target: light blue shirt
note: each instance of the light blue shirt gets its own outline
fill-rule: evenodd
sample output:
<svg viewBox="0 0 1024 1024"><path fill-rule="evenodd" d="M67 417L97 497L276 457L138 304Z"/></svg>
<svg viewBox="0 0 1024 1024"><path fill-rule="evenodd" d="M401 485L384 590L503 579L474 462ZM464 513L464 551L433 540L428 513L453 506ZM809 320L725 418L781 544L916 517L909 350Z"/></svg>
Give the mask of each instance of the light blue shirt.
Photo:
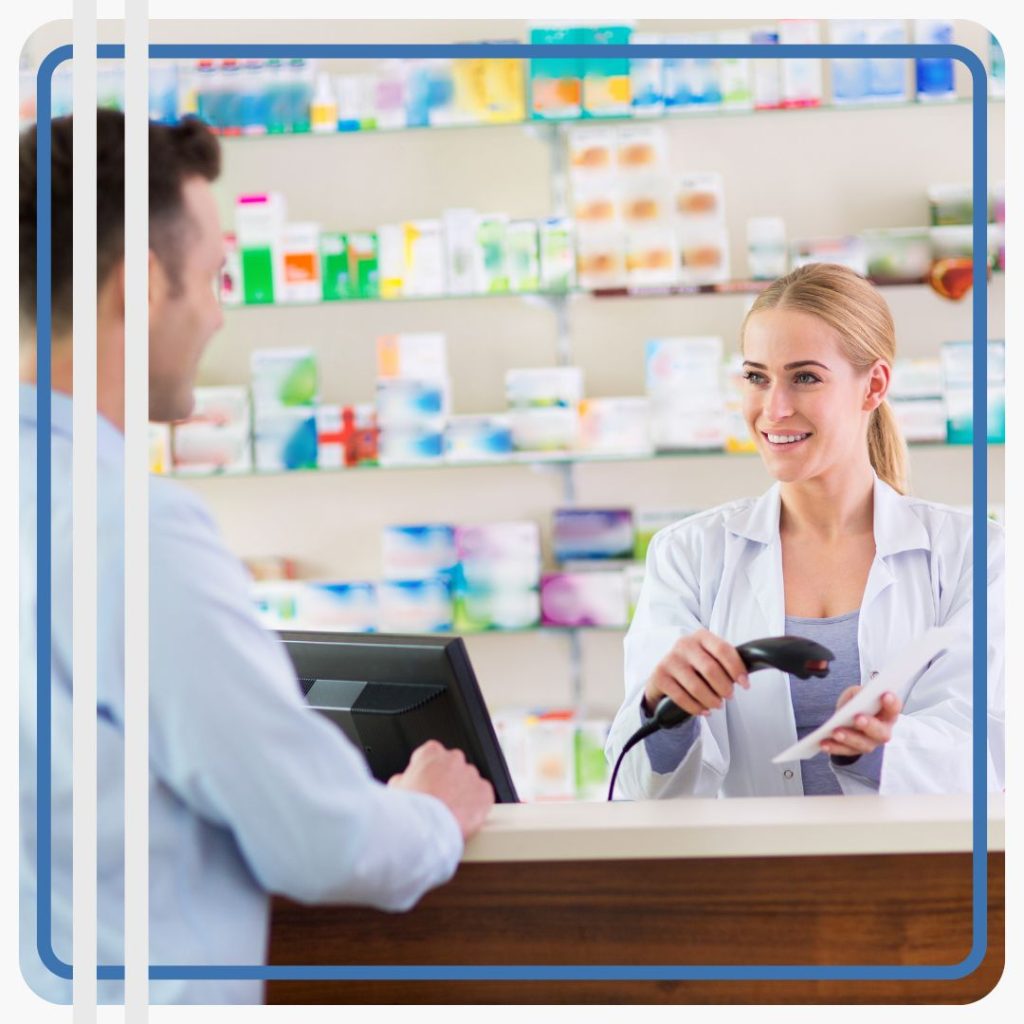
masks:
<svg viewBox="0 0 1024 1024"><path fill-rule="evenodd" d="M452 813L435 797L385 787L372 779L360 753L333 724L307 708L284 648L254 617L245 569L226 549L201 501L170 480L153 478L150 491L150 964L209 965L266 963L269 891L307 902L337 902L403 910L454 873L463 849L460 829ZM98 423L98 793L98 963L123 965L123 760L124 754L123 435L101 416ZM72 403L68 396L52 392L52 940L54 955L71 963L72 633L71 627ZM36 389L22 385L20 417L20 660L21 966L31 988L52 1001L71 1002L71 983L50 972L37 954L36 726ZM262 997L262 981L203 981L151 982L152 1002L257 1002ZM101 980L98 995L103 1002L123 1002L123 983Z"/></svg>

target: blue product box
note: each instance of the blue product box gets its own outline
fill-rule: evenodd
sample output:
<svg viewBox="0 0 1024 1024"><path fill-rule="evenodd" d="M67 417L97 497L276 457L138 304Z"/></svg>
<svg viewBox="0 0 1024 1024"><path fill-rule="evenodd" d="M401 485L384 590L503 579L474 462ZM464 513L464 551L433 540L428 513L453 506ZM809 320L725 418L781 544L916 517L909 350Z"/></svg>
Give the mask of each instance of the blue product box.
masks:
<svg viewBox="0 0 1024 1024"><path fill-rule="evenodd" d="M450 584L446 579L435 578L419 580L390 580L380 583L378 589L380 616L381 631L401 633L429 633L450 631L453 626L453 610Z"/></svg>
<svg viewBox="0 0 1024 1024"><path fill-rule="evenodd" d="M583 559L599 559L632 558L635 541L632 509L559 509L555 511L553 541L555 558L559 561Z"/></svg>
<svg viewBox="0 0 1024 1024"><path fill-rule="evenodd" d="M382 532L382 555L383 575L386 580L424 580L432 578L449 578L458 560L456 544L456 527L448 524L389 525Z"/></svg>

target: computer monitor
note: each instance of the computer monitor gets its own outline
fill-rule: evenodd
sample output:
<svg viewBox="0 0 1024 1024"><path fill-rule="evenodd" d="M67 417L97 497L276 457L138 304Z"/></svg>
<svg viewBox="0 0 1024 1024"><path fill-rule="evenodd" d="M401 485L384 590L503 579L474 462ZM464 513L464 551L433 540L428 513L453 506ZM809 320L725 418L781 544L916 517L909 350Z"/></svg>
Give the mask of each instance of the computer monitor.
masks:
<svg viewBox="0 0 1024 1024"><path fill-rule="evenodd" d="M431 738L451 749L458 748L492 785L498 802L509 803L519 801L462 638L454 637L285 631L280 633L310 707L332 720L364 754L374 776L383 782L406 768L413 750Z"/></svg>

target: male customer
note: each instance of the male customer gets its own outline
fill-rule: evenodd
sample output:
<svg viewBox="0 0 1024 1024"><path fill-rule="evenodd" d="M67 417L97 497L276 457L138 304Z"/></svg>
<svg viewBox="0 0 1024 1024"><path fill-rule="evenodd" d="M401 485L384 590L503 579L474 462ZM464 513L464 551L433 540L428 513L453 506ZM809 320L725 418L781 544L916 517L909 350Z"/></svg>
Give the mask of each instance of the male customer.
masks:
<svg viewBox="0 0 1024 1024"><path fill-rule="evenodd" d="M358 903L401 911L454 873L466 838L478 829L493 802L493 792L461 755L431 742L415 752L406 771L384 786L371 778L361 755L334 725L305 707L290 661L276 638L262 629L251 608L245 571L224 546L203 504L170 480L155 478L150 490L150 962L154 964L261 964L266 956L269 891L301 900ZM21 957L23 973L35 991L54 1001L70 1001L71 984L48 971L37 950L36 715L36 445L52 443L52 937L55 956L71 961L71 720L72 122L67 117L52 124L52 438L38 434L36 376L36 131L28 130L20 141L20 230L22 326L21 457ZM123 964L123 840L124 710L123 619L123 358L125 346L146 341L124 337L124 122L121 114L99 110L97 124L98 663L98 963ZM200 122L188 121L176 127L150 125L149 394L151 420L171 422L192 411L194 375L205 346L223 322L214 287L223 261L222 234L211 184L220 171L218 142ZM259 980L153 982L153 1002L254 1002L262 997ZM100 981L101 1001L123 999L121 982Z"/></svg>

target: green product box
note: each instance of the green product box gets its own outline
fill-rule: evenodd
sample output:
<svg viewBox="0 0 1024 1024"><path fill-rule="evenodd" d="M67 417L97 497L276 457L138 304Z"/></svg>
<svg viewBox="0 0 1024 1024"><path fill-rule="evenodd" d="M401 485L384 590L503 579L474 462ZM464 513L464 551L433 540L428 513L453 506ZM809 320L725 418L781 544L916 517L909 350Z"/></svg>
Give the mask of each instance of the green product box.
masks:
<svg viewBox="0 0 1024 1024"><path fill-rule="evenodd" d="M352 232L347 235L348 267L348 281L349 297L360 299L377 298L379 294L378 240L376 232Z"/></svg>
<svg viewBox="0 0 1024 1024"><path fill-rule="evenodd" d="M243 303L248 304L271 304L275 301L274 290L273 253L271 246L267 245L242 248L240 252L243 290Z"/></svg>
<svg viewBox="0 0 1024 1024"><path fill-rule="evenodd" d="M609 769L604 750L604 743L607 730L606 724L593 721L581 721L577 726L574 737L574 751L576 795L578 799L604 799L608 781Z"/></svg>
<svg viewBox="0 0 1024 1024"><path fill-rule="evenodd" d="M508 254L507 236L508 232L508 218L498 215L488 216L480 216L477 231L477 241L480 261L483 271L482 292L487 293L504 293L509 291Z"/></svg>
<svg viewBox="0 0 1024 1024"><path fill-rule="evenodd" d="M320 244L322 287L322 297L324 302L345 300L351 298L350 273L347 238L344 233L336 232L321 233Z"/></svg>

